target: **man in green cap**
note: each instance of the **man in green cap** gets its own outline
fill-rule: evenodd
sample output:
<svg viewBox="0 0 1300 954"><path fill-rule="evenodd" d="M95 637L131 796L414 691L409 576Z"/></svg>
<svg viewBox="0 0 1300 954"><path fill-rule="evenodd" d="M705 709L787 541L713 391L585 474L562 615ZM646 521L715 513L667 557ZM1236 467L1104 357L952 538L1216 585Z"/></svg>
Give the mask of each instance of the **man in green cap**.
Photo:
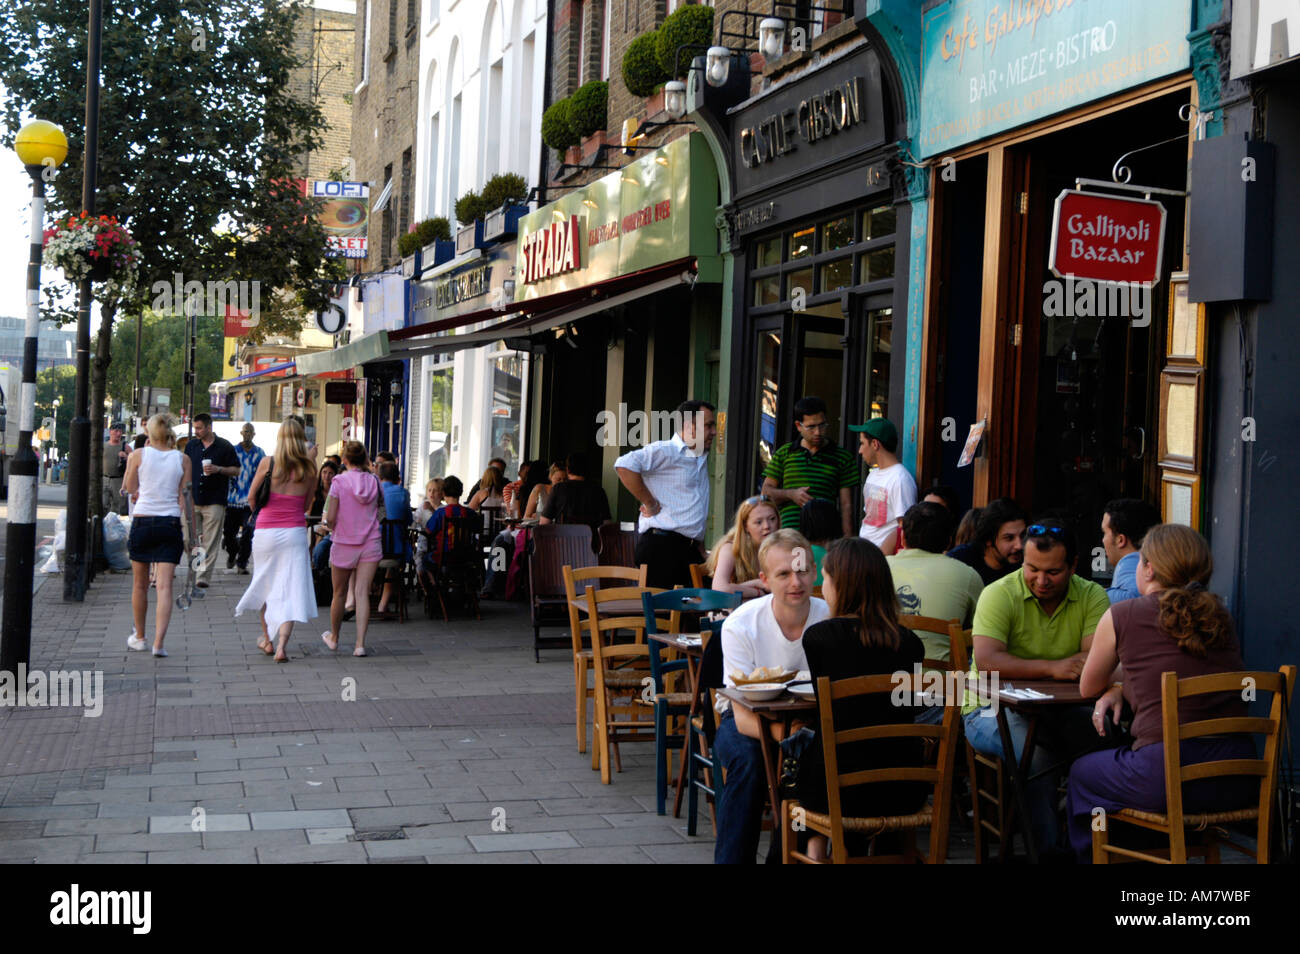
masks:
<svg viewBox="0 0 1300 954"><path fill-rule="evenodd" d="M893 423L883 417L872 419L861 425L850 425L849 430L859 433L859 454L870 469L863 487L864 501L864 519L858 535L871 541L887 556L896 552L899 523L902 516L917 500L917 487L914 479L897 458L898 433Z"/></svg>

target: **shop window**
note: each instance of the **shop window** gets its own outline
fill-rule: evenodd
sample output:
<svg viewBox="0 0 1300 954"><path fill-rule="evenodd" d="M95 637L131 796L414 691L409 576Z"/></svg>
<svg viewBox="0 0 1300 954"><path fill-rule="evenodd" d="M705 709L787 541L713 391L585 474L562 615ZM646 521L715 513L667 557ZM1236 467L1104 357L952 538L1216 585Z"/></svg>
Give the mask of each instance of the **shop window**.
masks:
<svg viewBox="0 0 1300 954"><path fill-rule="evenodd" d="M755 247L753 268L759 269L780 264L781 260L781 238L777 236L767 240L756 242Z"/></svg>
<svg viewBox="0 0 1300 954"><path fill-rule="evenodd" d="M811 227L796 231L791 236L789 258L793 260L813 255L814 249L815 228Z"/></svg>
<svg viewBox="0 0 1300 954"><path fill-rule="evenodd" d="M847 247L853 243L853 223L850 215L827 223L823 227L823 234L822 251L825 252Z"/></svg>
<svg viewBox="0 0 1300 954"><path fill-rule="evenodd" d="M860 267L860 282L864 284L887 279L894 277L895 252L894 246L888 246L859 255Z"/></svg>
<svg viewBox="0 0 1300 954"><path fill-rule="evenodd" d="M795 294L795 289L802 288L805 298L814 294L813 283L813 271L811 267L791 272L787 274L786 300L792 300Z"/></svg>
<svg viewBox="0 0 1300 954"><path fill-rule="evenodd" d="M852 259L846 257L821 267L821 276L820 291L824 293L852 286Z"/></svg>
<svg viewBox="0 0 1300 954"><path fill-rule="evenodd" d="M869 378L867 388L865 413L867 418L889 417L890 358L892 350L892 308L874 309L868 313L870 350L868 357Z"/></svg>
<svg viewBox="0 0 1300 954"><path fill-rule="evenodd" d="M427 474L431 477L441 477L445 475L452 447L452 407L454 366L448 365L431 370L428 376L428 390L430 403Z"/></svg>
<svg viewBox="0 0 1300 954"><path fill-rule="evenodd" d="M522 392L524 373L524 359L520 354L511 352L494 357L492 361L493 371L491 414L491 457L500 457L506 461L508 474L513 476L521 456L522 441L521 425Z"/></svg>
<svg viewBox="0 0 1300 954"><path fill-rule="evenodd" d="M756 485L761 485L762 477L777 445L778 379L780 365L781 335L776 332L765 332L760 335L758 346L759 386L760 390L759 397L760 412L756 423L757 471Z"/></svg>
<svg viewBox="0 0 1300 954"><path fill-rule="evenodd" d="M780 275L774 275L764 278L760 278L754 281L754 305L763 305L776 304L781 300L780 289Z"/></svg>
<svg viewBox="0 0 1300 954"><path fill-rule="evenodd" d="M895 207L890 205L875 208L863 214L862 241L868 241L894 234L896 230L896 219L897 215Z"/></svg>

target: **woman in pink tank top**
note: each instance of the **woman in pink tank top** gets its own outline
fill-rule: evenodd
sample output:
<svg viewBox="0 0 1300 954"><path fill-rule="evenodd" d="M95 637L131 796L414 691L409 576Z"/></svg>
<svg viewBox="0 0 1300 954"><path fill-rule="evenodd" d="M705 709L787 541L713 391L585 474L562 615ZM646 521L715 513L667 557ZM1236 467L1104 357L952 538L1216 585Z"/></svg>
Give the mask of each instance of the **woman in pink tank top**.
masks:
<svg viewBox="0 0 1300 954"><path fill-rule="evenodd" d="M263 482L270 481L269 499L256 513L252 547L253 575L248 588L236 607L235 615L239 616L246 610L259 610L263 632L257 644L266 655L274 652L276 663L288 662L287 643L295 622L305 622L317 616L314 588L312 583L306 515L316 492L316 467L308 453L303 424L294 417L281 424L274 455L260 462L249 489L249 502L253 506ZM276 634L277 645L272 646L271 632Z"/></svg>

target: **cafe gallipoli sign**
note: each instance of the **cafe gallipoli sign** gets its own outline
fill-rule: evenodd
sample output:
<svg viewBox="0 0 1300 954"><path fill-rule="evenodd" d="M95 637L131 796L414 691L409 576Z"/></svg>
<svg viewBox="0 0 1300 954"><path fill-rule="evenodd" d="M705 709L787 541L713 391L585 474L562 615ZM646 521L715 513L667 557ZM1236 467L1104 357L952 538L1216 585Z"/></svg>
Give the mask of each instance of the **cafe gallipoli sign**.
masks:
<svg viewBox="0 0 1300 954"><path fill-rule="evenodd" d="M798 139L807 144L814 144L862 122L864 115L861 77L853 76L831 88L801 100L797 105L766 116L740 131L740 154L746 168L754 168L796 150Z"/></svg>
<svg viewBox="0 0 1300 954"><path fill-rule="evenodd" d="M489 289L489 280L490 266L484 265L458 274L437 283L435 290L436 307L441 309L450 307L460 302L484 295Z"/></svg>

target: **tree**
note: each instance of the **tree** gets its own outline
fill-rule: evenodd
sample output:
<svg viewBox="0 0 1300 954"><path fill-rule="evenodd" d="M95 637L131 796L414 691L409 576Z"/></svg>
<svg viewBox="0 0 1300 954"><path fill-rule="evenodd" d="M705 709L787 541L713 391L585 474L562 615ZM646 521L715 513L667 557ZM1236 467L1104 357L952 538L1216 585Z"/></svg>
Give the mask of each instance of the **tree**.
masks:
<svg viewBox="0 0 1300 954"><path fill-rule="evenodd" d="M156 299L155 285L180 273L184 281L258 283L263 307L251 339L299 333L305 313L327 306L329 285L344 277L342 262L324 258L326 239L311 201L293 177L294 157L319 146L326 123L317 104L297 99L291 87L292 71L302 63L294 51L295 29L304 10L300 2L268 3L263 0L189 0L184 9L174 0L123 0L105 5L96 211L117 216L131 231L143 254L140 285L132 296L100 300L101 324L94 350L90 402L93 435L100 434L115 316L137 314ZM0 134L8 146L27 115L60 123L69 137L69 159L49 184L51 213L62 216L81 209L87 0L9 0L0 11L0 83L9 93L0 110ZM99 512L99 454L90 454L91 506ZM75 317L66 299L49 298L47 311L67 322Z"/></svg>
<svg viewBox="0 0 1300 954"><path fill-rule="evenodd" d="M53 445L65 453L69 447L70 427L74 411L75 365L60 365L38 372L36 390L36 422L38 426L46 416L56 418ZM57 411L53 404L56 396L60 401Z"/></svg>
<svg viewBox="0 0 1300 954"><path fill-rule="evenodd" d="M141 381L148 386L171 389L173 406L179 408L184 386L185 355L188 320L183 316L165 316L146 311L143 320L143 334L141 338ZM224 321L220 317L206 316L198 319L197 363L194 408L196 412L208 410L208 387L214 382L222 379ZM112 350L119 358L107 368L106 395L112 401L131 402L135 378L136 322L123 320L113 330Z"/></svg>

